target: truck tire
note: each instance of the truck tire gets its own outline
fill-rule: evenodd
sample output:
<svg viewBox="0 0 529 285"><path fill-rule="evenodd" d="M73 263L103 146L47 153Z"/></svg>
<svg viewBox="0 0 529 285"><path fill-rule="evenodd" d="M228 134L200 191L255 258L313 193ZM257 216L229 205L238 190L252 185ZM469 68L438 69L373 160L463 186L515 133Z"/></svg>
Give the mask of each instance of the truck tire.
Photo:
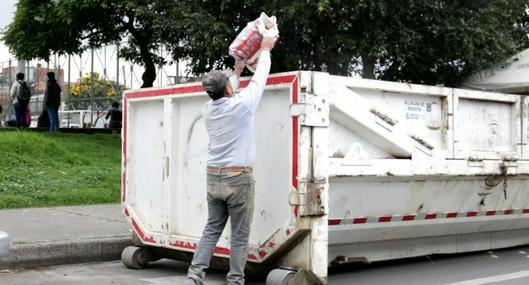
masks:
<svg viewBox="0 0 529 285"><path fill-rule="evenodd" d="M121 256L121 260L124 265L129 268L134 269L141 269L146 268L151 260L149 251L147 248L135 246L127 246L123 251Z"/></svg>
<svg viewBox="0 0 529 285"><path fill-rule="evenodd" d="M289 285L290 279L291 281L294 277L297 271L294 271L286 269L273 269L268 275L266 281L266 285Z"/></svg>

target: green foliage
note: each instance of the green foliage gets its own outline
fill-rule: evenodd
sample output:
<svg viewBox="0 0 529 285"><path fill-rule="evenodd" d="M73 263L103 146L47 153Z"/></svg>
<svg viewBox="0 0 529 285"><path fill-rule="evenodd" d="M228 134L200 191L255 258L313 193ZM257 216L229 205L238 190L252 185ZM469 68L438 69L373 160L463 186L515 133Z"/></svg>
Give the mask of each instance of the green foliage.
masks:
<svg viewBox="0 0 529 285"><path fill-rule="evenodd" d="M20 0L15 19L4 34L5 43L21 58L48 58L50 51L62 53L76 53L91 46L98 46L119 41L123 37L130 36L130 46L122 50L121 55L128 60L144 64L147 68L143 77L144 87L151 86L156 74L155 65L164 61L151 53L162 44L171 51L174 60L189 59L193 74L199 74L215 67L232 66L233 60L227 53L229 44L248 21L255 20L261 11L278 16L281 40L273 55L273 72L303 69L317 71L324 62L332 74L346 75L355 71L363 73L363 77L431 84L457 85L472 73L498 62L529 46L527 35L529 31L528 0L419 0L415 1L399 0L318 0L314 1L302 0L283 1L277 0L204 0L199 2L192 0L50 0L44 1Z"/></svg>
<svg viewBox="0 0 529 285"><path fill-rule="evenodd" d="M160 16L154 4L147 0L44 0L40 1L28 0L19 0L14 20L6 29L2 38L7 46L21 59L29 59L40 58L48 61L51 53L66 54L77 54L89 48L118 43L124 38L129 38L128 47L124 48L121 56L126 59L145 66L145 72L142 77L143 81L143 87L151 87L156 77L155 64L163 61L152 52L161 44L159 29L154 24L159 22L155 19Z"/></svg>
<svg viewBox="0 0 529 285"><path fill-rule="evenodd" d="M126 88L122 85L117 86L114 81L106 80L97 73L93 73L93 75L88 74L82 78L79 82L74 83L71 88L70 95L67 100L66 104L70 110L86 110L90 109L93 102L93 110L103 111L108 109L114 101L120 102L122 97L122 91Z"/></svg>
<svg viewBox="0 0 529 285"><path fill-rule="evenodd" d="M89 135L55 134L23 132L0 132L0 153L2 153L2 171L0 171L0 208L39 207L104 203L119 203L120 191L120 145L121 141L119 135Z"/></svg>
<svg viewBox="0 0 529 285"><path fill-rule="evenodd" d="M528 1L502 0L485 1L421 0L416 1L396 0L358 0L354 1L332 0L309 1L303 0L281 1L277 0L265 1L201 1L200 5L190 0L183 1L167 11L176 31L167 34L168 41L180 44L174 51L174 57L187 57L191 60L194 73L204 72L213 67L230 65L234 62L227 54L229 44L248 21L254 20L262 10L278 17L281 41L273 54L273 71L282 71L303 69L318 70L323 62L327 65L331 73L345 75L355 71L363 72L365 77L429 84L457 85L472 73L498 62L529 46L527 35L529 28L527 9Z"/></svg>

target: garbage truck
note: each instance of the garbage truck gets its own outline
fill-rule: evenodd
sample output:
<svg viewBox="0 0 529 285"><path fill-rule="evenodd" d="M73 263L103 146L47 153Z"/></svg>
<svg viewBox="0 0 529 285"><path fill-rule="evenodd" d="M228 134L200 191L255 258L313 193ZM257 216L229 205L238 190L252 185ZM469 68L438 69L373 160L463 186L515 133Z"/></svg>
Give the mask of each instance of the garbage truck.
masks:
<svg viewBox="0 0 529 285"><path fill-rule="evenodd" d="M255 204L247 268L248 272L268 273L267 284L326 284L328 268L333 266L401 259L427 255L460 253L512 247L529 243L529 166L527 98L514 95L335 76L321 72L298 71L270 75L256 118ZM124 95L124 111L122 175L122 211L133 231L136 245L125 249L122 255L122 262L130 268L141 268L160 258L190 261L207 219L206 178L208 138L202 116L203 106L209 99L199 82L167 87L126 91ZM230 233L228 225L215 249L214 267L227 267L230 252ZM241 87L245 87L250 79L242 78Z"/></svg>

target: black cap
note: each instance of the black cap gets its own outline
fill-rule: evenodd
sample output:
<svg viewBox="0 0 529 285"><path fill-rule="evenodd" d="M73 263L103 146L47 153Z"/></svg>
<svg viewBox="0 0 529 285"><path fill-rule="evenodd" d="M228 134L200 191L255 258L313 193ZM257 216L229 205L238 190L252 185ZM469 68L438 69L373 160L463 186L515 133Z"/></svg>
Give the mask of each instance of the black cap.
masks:
<svg viewBox="0 0 529 285"><path fill-rule="evenodd" d="M223 71L217 70L211 70L206 76L203 80L202 84L206 92L207 92L211 99L216 100L220 99L220 98L224 97L226 86L229 79L233 74L230 70Z"/></svg>

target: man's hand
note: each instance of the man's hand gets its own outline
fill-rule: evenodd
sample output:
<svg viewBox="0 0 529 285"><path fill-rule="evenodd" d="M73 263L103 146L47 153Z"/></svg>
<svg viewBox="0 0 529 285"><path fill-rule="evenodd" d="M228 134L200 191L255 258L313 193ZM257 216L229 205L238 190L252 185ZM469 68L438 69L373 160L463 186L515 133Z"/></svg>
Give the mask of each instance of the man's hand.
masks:
<svg viewBox="0 0 529 285"><path fill-rule="evenodd" d="M276 40L277 42L277 37L264 37L261 44L261 49L267 51L271 51L275 46Z"/></svg>
<svg viewBox="0 0 529 285"><path fill-rule="evenodd" d="M245 65L244 61L236 61L235 63L234 70L234 74L239 77L240 77L244 69Z"/></svg>

